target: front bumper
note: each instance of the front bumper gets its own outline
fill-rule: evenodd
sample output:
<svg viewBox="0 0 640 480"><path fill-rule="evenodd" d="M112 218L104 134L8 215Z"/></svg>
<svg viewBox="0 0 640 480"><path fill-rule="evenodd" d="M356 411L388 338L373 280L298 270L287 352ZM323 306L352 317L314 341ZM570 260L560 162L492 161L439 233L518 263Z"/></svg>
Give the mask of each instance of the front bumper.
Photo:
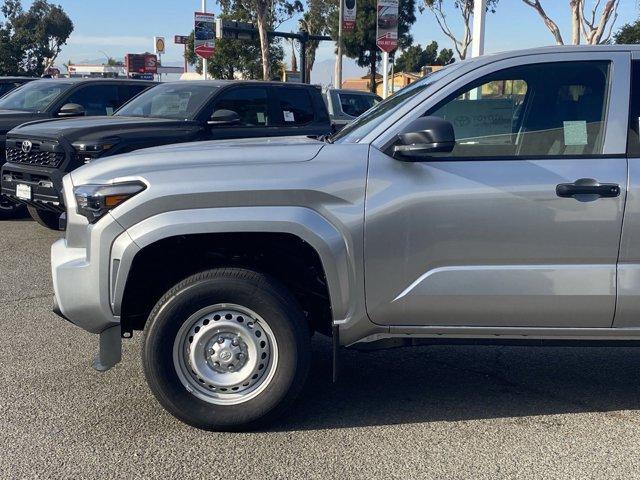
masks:
<svg viewBox="0 0 640 480"><path fill-rule="evenodd" d="M54 293L54 311L63 318L89 332L100 335L100 351L94 362L94 367L103 371L113 366L121 359L121 336L120 317L114 313L111 298L111 259L112 247L117 238L123 234L127 237L122 227L109 215L92 225L88 225L87 220L75 212L75 206L72 192L74 188L68 175L64 180L66 203L71 206L68 211L68 225L65 237L55 242L51 248L51 264Z"/></svg>
<svg viewBox="0 0 640 480"><path fill-rule="evenodd" d="M56 169L40 168L10 163L5 163L2 168L1 181L1 193L9 197L16 202L31 205L37 208L51 211L60 212L64 212L64 201L62 195L62 182L65 172ZM16 194L16 189L18 184L28 185L31 189L31 199L18 198Z"/></svg>

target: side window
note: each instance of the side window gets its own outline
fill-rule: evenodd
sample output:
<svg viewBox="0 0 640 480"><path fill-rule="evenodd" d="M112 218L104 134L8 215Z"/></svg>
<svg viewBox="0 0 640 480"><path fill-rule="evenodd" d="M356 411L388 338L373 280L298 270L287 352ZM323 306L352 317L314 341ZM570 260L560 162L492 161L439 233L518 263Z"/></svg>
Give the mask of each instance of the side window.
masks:
<svg viewBox="0 0 640 480"><path fill-rule="evenodd" d="M7 82L8 83L4 83L0 84L0 96L2 96L12 90L16 88L21 85L19 83Z"/></svg>
<svg viewBox="0 0 640 480"><path fill-rule="evenodd" d="M632 61L632 78L630 102L630 113L628 139L628 155L635 157L640 157L640 61Z"/></svg>
<svg viewBox="0 0 640 480"><path fill-rule="evenodd" d="M310 95L307 89L303 88L295 88L279 87L276 88L279 104L279 108L282 113L284 124L288 126L297 126L309 124L315 120L315 112Z"/></svg>
<svg viewBox="0 0 640 480"><path fill-rule="evenodd" d="M214 111L219 110L230 110L236 112L239 116L241 120L240 126L247 127L260 127L269 125L268 111L267 90L263 87L241 87L232 89L222 93L216 100L214 106Z"/></svg>
<svg viewBox="0 0 640 480"><path fill-rule="evenodd" d="M115 110L119 107L120 103L118 95L118 89L116 85L103 85L97 84L83 87L76 91L67 99L65 103L73 103L81 105L85 108L87 116L101 116L112 115Z"/></svg>
<svg viewBox="0 0 640 480"><path fill-rule="evenodd" d="M377 97L367 95L344 93L339 93L339 97L342 111L346 114L355 117L357 117L378 103Z"/></svg>
<svg viewBox="0 0 640 480"><path fill-rule="evenodd" d="M549 64L536 64L507 69L490 75L465 87L427 113L448 120L453 124L456 136L456 146L451 154L442 155L459 157L526 156L563 156L590 155L602 153L605 129L609 78L609 62L597 61L593 62L568 62Z"/></svg>
<svg viewBox="0 0 640 480"><path fill-rule="evenodd" d="M118 107L129 101L132 98L149 88L149 85L118 85L119 95L119 102Z"/></svg>

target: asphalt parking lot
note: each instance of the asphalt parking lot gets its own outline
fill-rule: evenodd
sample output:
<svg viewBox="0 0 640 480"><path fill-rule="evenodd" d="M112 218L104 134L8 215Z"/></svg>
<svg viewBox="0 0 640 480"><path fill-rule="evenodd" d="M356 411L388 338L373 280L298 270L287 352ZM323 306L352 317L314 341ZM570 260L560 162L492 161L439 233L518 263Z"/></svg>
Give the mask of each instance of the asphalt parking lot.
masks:
<svg viewBox="0 0 640 480"><path fill-rule="evenodd" d="M146 387L139 360L140 334L125 343L123 363L103 375L89 367L98 340L61 320L50 312L52 291L48 266L49 246L59 235L26 221L0 222L0 462L0 478L324 478L432 478L436 479L557 478L637 478L640 465L640 350L627 348L421 347L373 352L345 352L341 381L335 386L330 381L330 343L318 337L314 342L314 361L309 383L289 415L268 431L237 434L206 433L187 427L162 410Z"/></svg>

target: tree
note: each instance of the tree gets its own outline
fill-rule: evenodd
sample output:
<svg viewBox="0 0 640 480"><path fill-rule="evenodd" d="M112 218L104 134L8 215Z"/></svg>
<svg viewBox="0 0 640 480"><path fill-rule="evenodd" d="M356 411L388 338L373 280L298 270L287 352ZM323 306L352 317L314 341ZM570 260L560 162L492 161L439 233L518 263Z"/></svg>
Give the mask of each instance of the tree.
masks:
<svg viewBox="0 0 640 480"><path fill-rule="evenodd" d="M405 49L395 62L396 71L414 72L418 72L424 67L432 65L447 65L453 61L453 51L450 49L442 49L438 55L438 43L434 41L422 49L421 45L412 45Z"/></svg>
<svg viewBox="0 0 640 480"><path fill-rule="evenodd" d="M640 44L640 19L632 23L623 25L618 32L614 35L614 39L615 43L620 44Z"/></svg>
<svg viewBox="0 0 640 480"><path fill-rule="evenodd" d="M370 90L375 93L376 87L377 64L381 59L381 52L376 44L377 38L377 0L358 0L358 10L354 29L350 32L345 32L343 36L343 48L345 55L356 60L357 64L362 67L368 67L370 76ZM409 32L410 27L415 21L415 0L399 0L398 31L399 48L403 49L411 45L413 40ZM338 24L338 16L335 12L331 15L330 22L331 37L337 38Z"/></svg>
<svg viewBox="0 0 640 480"><path fill-rule="evenodd" d="M472 38L471 20L473 15L474 5L474 0L424 0L424 7L428 8L434 16L442 32L451 40L459 58L463 60L466 58L469 45L471 44ZM449 23L445 9L452 7L458 11L462 20L462 36L459 37ZM487 0L487 12L495 13L498 0Z"/></svg>
<svg viewBox="0 0 640 480"><path fill-rule="evenodd" d="M613 28L618 16L617 10L621 0L606 0L599 12L602 0L593 0L592 7L589 15L585 11L587 0L569 0L569 8L571 17L572 31L572 43L576 45L580 44L582 39L588 44L592 45L606 43L610 40ZM539 0L521 0L527 5L536 11L554 37L556 44L561 45L565 43L561 32L556 22L549 17Z"/></svg>
<svg viewBox="0 0 640 480"><path fill-rule="evenodd" d="M303 8L302 4L300 0L219 0L219 3L222 8L223 12L237 12L248 19L251 22L257 25L259 37L263 71L263 79L267 80L271 79L272 63L270 46L271 42L268 36L268 31L276 28L284 21L290 18L297 12L302 12Z"/></svg>
<svg viewBox="0 0 640 480"><path fill-rule="evenodd" d="M301 20L301 24L310 35L325 35L330 33L330 18L337 14L337 2L334 0L306 0L307 8ZM311 72L315 62L317 50L319 46L319 41L308 41L306 45L306 51L305 53L306 67L305 77L308 81L311 77Z"/></svg>
<svg viewBox="0 0 640 480"><path fill-rule="evenodd" d="M207 61L207 72L212 78L232 80L238 76L247 79L263 79L263 65L261 57L261 48L259 40L225 39L218 39L215 45L215 52L212 58ZM272 42L269 47L270 73L277 70L284 57L284 52L280 43ZM189 64L196 65L196 69L200 74L202 71L202 61L194 52L194 34L192 33L189 38L187 45L186 58Z"/></svg>
<svg viewBox="0 0 640 480"><path fill-rule="evenodd" d="M27 11L23 9L20 0L5 0L1 10L5 22L0 24L0 74L18 73L30 75L41 75L49 68L53 66L63 46L74 29L72 22L60 6L52 5L45 0L35 0Z"/></svg>

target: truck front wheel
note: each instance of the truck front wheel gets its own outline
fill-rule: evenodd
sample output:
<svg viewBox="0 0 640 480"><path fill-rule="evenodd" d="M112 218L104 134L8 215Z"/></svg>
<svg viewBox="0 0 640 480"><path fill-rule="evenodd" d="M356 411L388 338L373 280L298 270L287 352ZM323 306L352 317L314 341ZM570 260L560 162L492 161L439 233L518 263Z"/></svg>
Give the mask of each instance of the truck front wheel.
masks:
<svg viewBox="0 0 640 480"><path fill-rule="evenodd" d="M59 221L60 217L60 213L36 208L28 204L27 208L31 217L39 224L42 226L52 230L60 231Z"/></svg>
<svg viewBox="0 0 640 480"><path fill-rule="evenodd" d="M151 390L165 409L185 423L207 430L242 430L256 428L277 417L293 400L302 388L310 363L309 327L302 311L296 301L286 289L274 279L254 271L228 268L211 270L191 276L174 287L159 300L150 315L142 352L144 371Z"/></svg>

